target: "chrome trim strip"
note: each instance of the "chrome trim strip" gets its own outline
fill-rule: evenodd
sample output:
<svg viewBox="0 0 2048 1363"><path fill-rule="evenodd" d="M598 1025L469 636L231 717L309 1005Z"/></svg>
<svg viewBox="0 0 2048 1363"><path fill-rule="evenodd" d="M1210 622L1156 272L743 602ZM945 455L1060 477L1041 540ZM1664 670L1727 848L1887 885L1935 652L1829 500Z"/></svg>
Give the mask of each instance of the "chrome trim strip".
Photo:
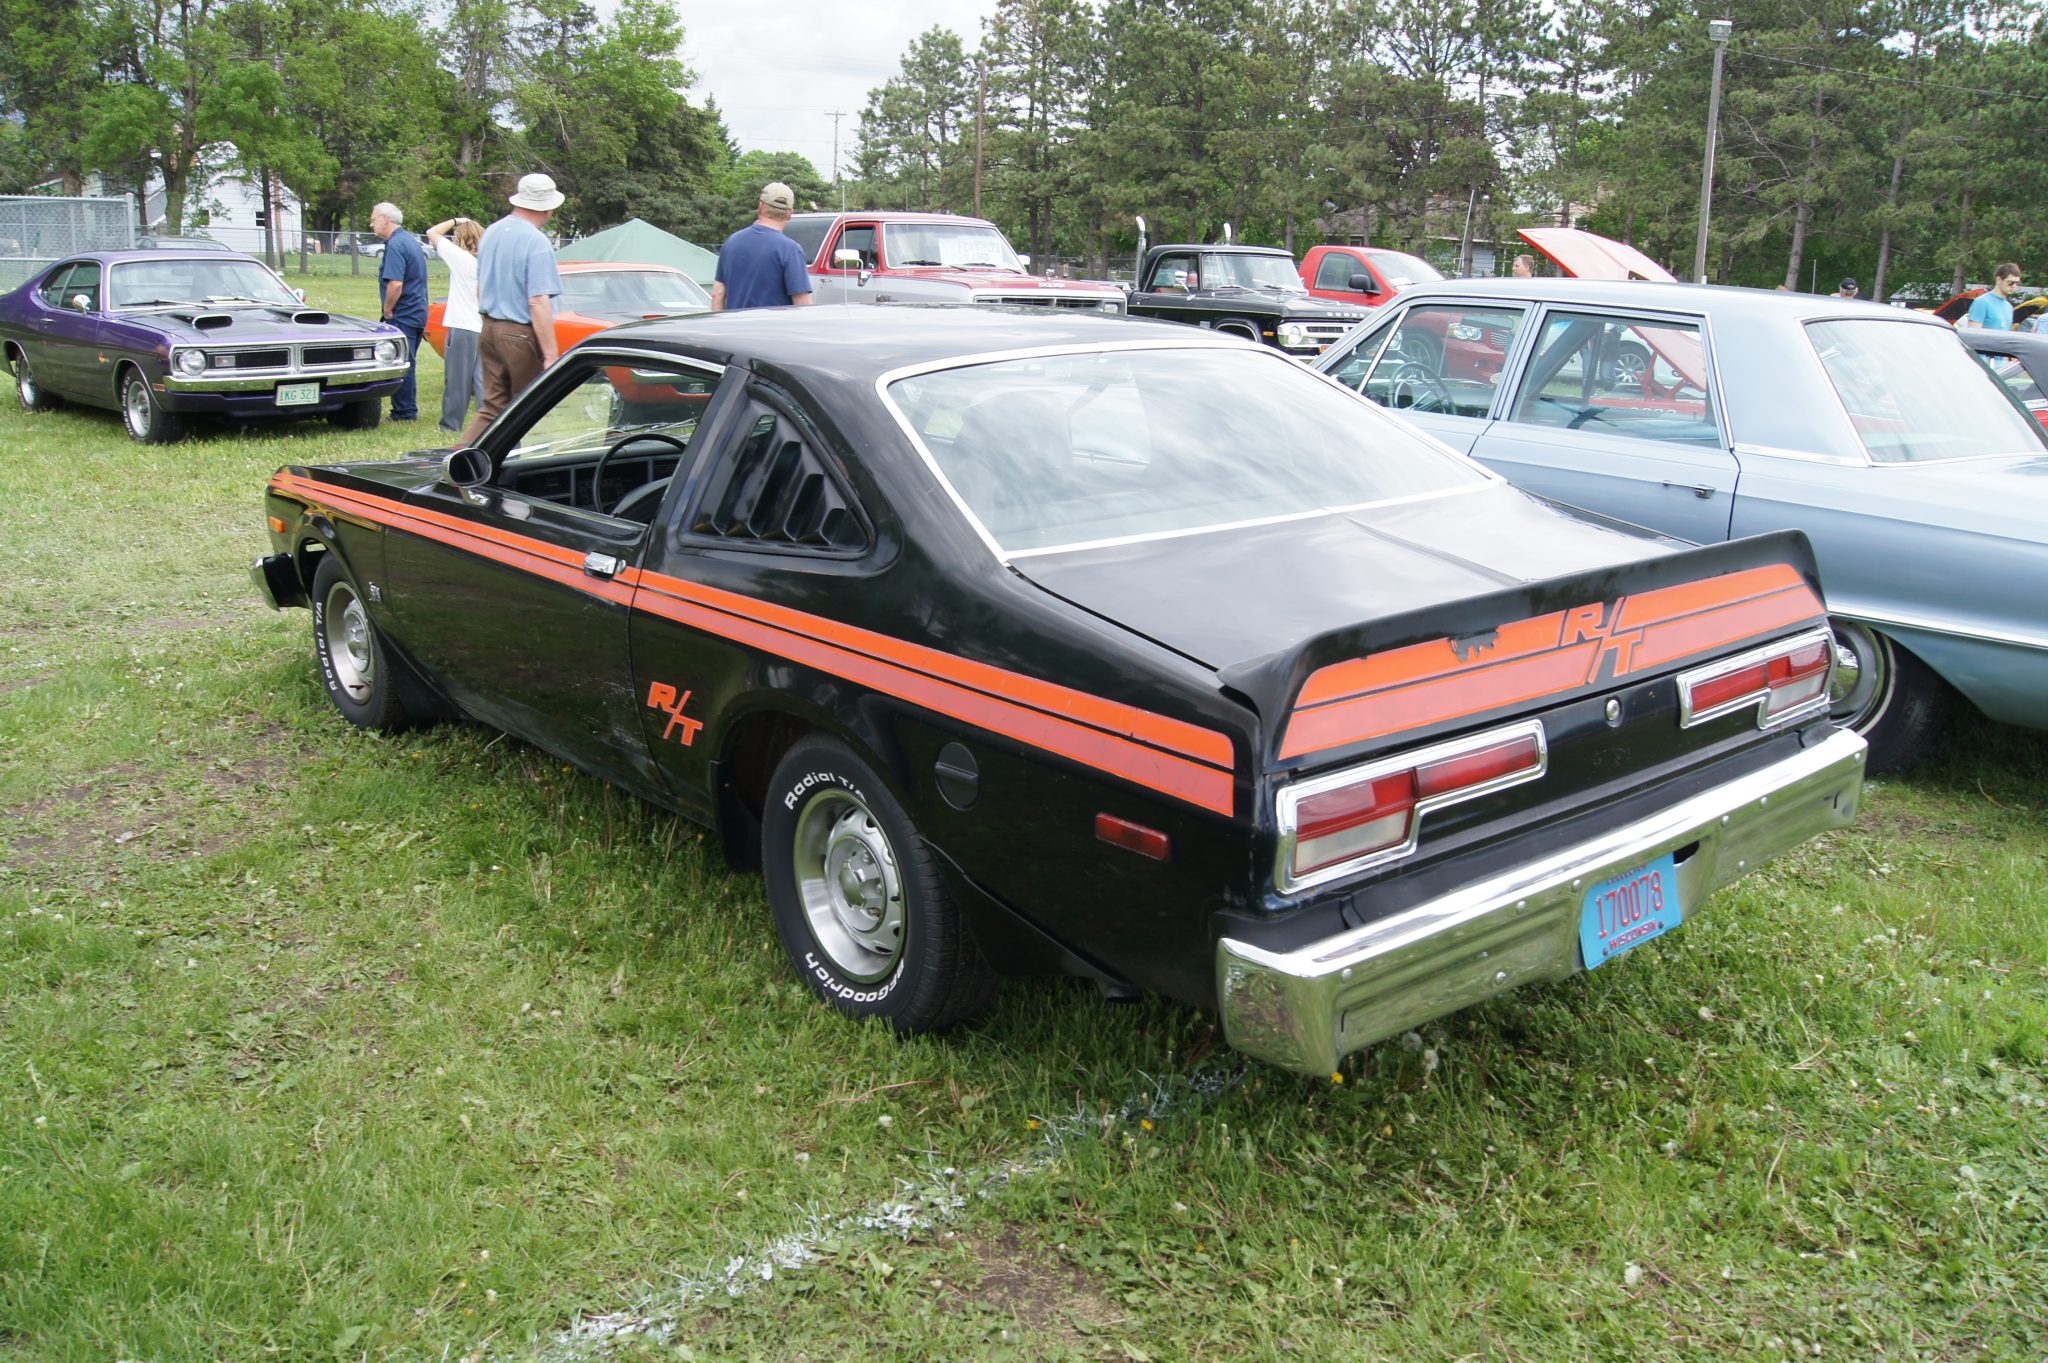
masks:
<svg viewBox="0 0 2048 1363"><path fill-rule="evenodd" d="M1846 467L1874 467L1867 455L1851 457L1744 442L1736 442L1729 447L1734 454L1787 459L1803 462L1827 464Z"/></svg>
<svg viewBox="0 0 2048 1363"><path fill-rule="evenodd" d="M1279 833L1274 878L1282 894L1296 893L1409 856L1416 850L1424 817L1434 811L1542 778L1548 767L1547 735L1541 720L1530 720L1499 727L1280 787L1274 796ZM1405 841L1399 846L1363 854L1294 879L1292 865L1298 830L1298 808L1301 801L1329 790L1367 783L1381 777L1532 737L1536 745L1536 766L1477 785L1418 800L1414 806Z"/></svg>
<svg viewBox="0 0 2048 1363"><path fill-rule="evenodd" d="M1876 612L1862 609L1844 610L1830 612L1844 618L1871 625L1910 629L1943 636L2048 651L2048 635L2036 635L1957 626L1954 622L1904 614Z"/></svg>
<svg viewBox="0 0 2048 1363"><path fill-rule="evenodd" d="M194 394L272 391L281 384L317 381L344 381L351 385L397 379L404 376L406 365L399 365L367 369L288 371L271 370L255 376L229 378L210 374L194 377L169 374L164 380L165 392Z"/></svg>
<svg viewBox="0 0 2048 1363"><path fill-rule="evenodd" d="M1819 627L1679 674L1677 679L1680 701L1680 728L1690 729L1752 706L1757 710L1757 727L1766 731L1777 729L1821 713L1829 708L1829 686L1834 666L1834 640L1831 630ZM1700 684L1772 659L1812 644L1821 646L1828 661L1819 695L1776 717L1768 716L1769 689L1768 685L1704 711L1694 710L1693 691Z"/></svg>
<svg viewBox="0 0 2048 1363"><path fill-rule="evenodd" d="M1218 940L1215 961L1218 1000L1227 1040L1236 1049L1295 1072L1326 1077L1344 1055L1450 1012L1532 983L1562 979L1582 969L1578 933L1585 888L1667 854L1694 848L1677 866L1679 892L1688 916L1698 916L1711 893L1816 834L1853 823L1862 789L1866 744L1856 735L1838 730L1787 758L1574 845L1551 851L1413 908L1290 951L1272 951L1228 936Z"/></svg>

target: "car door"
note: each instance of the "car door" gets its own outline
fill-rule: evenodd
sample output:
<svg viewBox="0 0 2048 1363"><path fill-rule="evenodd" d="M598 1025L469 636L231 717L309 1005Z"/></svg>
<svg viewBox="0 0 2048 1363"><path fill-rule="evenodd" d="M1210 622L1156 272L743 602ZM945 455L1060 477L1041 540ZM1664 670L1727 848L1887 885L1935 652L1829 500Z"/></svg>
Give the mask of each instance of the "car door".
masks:
<svg viewBox="0 0 2048 1363"><path fill-rule="evenodd" d="M1315 296L1365 307L1375 307L1387 301L1387 291L1369 264L1359 253L1339 248L1328 248L1321 257L1311 282L1311 292ZM1355 280L1369 286L1361 290L1353 287Z"/></svg>
<svg viewBox="0 0 2048 1363"><path fill-rule="evenodd" d="M722 389L688 488L672 503L639 575L632 641L633 693L656 764L674 801L699 816L712 812L715 754L725 748L726 726L747 723L747 697L769 687L788 687L788 664L833 651L834 626L807 610L871 572L876 551L872 523L843 474L845 452L830 442L790 396L757 376L733 372Z"/></svg>
<svg viewBox="0 0 2048 1363"><path fill-rule="evenodd" d="M1175 252L1160 255L1130 301L1130 310L1135 314L1168 320L1199 324L1210 311L1192 300L1191 296L1202 287L1199 254L1191 252Z"/></svg>
<svg viewBox="0 0 2048 1363"><path fill-rule="evenodd" d="M636 568L660 510L686 480L696 431L710 403L705 367L628 349L585 348L552 369L498 420L479 443L497 466L487 485L464 489L442 481L410 496L417 532L393 534L385 552L398 642L474 716L630 788L653 795L662 789L647 751L628 655Z"/></svg>
<svg viewBox="0 0 2048 1363"><path fill-rule="evenodd" d="M1517 349L1528 307L1491 301L1422 301L1398 308L1388 323L1357 339L1348 355L1325 370L1379 405L1398 412L1416 426L1462 452L1469 452L1485 430L1494 409L1501 379Z"/></svg>
<svg viewBox="0 0 2048 1363"><path fill-rule="evenodd" d="M821 250L812 270L814 302L820 304L870 303L877 301L877 282L871 273L878 268L877 227L873 222L850 222L843 223ZM860 254L858 266L841 266L834 260L840 252L850 250ZM863 275L871 276L863 283Z"/></svg>
<svg viewBox="0 0 2048 1363"><path fill-rule="evenodd" d="M89 383L97 367L94 360L100 309L101 266L95 261L78 261L53 273L38 296L43 305L29 350L31 362L43 385L50 391L75 396L88 396Z"/></svg>
<svg viewBox="0 0 2048 1363"><path fill-rule="evenodd" d="M1696 542L1717 542L1729 536L1739 466L1728 446L1711 377L1707 336L1700 318L1552 306L1545 310L1505 408L1469 449L1473 455L1517 484L1548 496Z"/></svg>

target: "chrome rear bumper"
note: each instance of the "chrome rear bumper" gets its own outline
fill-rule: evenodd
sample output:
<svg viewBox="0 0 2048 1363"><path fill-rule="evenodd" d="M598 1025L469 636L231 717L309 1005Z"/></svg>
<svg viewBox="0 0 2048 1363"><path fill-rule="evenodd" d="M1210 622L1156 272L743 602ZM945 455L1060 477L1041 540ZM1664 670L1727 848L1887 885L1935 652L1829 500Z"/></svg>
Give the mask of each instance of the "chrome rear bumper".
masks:
<svg viewBox="0 0 2048 1363"><path fill-rule="evenodd" d="M1526 984L1561 979L1581 969L1578 933L1585 888L1668 853L1683 853L1676 870L1687 917L1697 913L1710 893L1817 833L1852 823L1860 800L1866 745L1861 738L1840 730L1795 755L1593 839L1553 853L1374 923L1283 953L1225 937L1217 947L1218 992L1227 1039L1235 1048L1280 1067L1311 1075L1328 1075L1342 1056L1429 1020Z"/></svg>

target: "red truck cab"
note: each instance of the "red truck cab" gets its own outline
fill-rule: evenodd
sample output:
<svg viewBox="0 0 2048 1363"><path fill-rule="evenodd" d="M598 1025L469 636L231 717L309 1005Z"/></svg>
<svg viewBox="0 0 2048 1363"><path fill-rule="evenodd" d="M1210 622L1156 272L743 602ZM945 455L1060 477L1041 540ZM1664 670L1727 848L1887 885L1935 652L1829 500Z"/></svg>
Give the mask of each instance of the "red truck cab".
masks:
<svg viewBox="0 0 2048 1363"><path fill-rule="evenodd" d="M1421 258L1410 253L1371 247L1343 245L1320 245L1309 248L1299 268L1300 278L1313 296L1373 308L1391 301L1401 290L1446 278Z"/></svg>

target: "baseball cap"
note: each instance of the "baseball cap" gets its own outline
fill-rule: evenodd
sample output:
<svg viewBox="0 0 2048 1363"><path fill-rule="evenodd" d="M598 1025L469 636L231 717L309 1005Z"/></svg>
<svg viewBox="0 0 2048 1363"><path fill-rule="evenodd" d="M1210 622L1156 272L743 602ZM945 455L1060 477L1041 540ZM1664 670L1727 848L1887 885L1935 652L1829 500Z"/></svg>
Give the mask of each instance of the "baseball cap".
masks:
<svg viewBox="0 0 2048 1363"><path fill-rule="evenodd" d="M1852 277L1844 277L1837 288L1843 291L1852 291L1859 288L1857 280Z"/></svg>
<svg viewBox="0 0 2048 1363"><path fill-rule="evenodd" d="M794 195L792 190L787 184L777 181L766 184L761 190L758 202L765 206L786 212L794 211Z"/></svg>
<svg viewBox="0 0 2048 1363"><path fill-rule="evenodd" d="M541 173L533 173L524 176L519 180L517 193L509 197L509 202L516 207L537 211L550 211L560 206L566 198L557 188L551 176Z"/></svg>

